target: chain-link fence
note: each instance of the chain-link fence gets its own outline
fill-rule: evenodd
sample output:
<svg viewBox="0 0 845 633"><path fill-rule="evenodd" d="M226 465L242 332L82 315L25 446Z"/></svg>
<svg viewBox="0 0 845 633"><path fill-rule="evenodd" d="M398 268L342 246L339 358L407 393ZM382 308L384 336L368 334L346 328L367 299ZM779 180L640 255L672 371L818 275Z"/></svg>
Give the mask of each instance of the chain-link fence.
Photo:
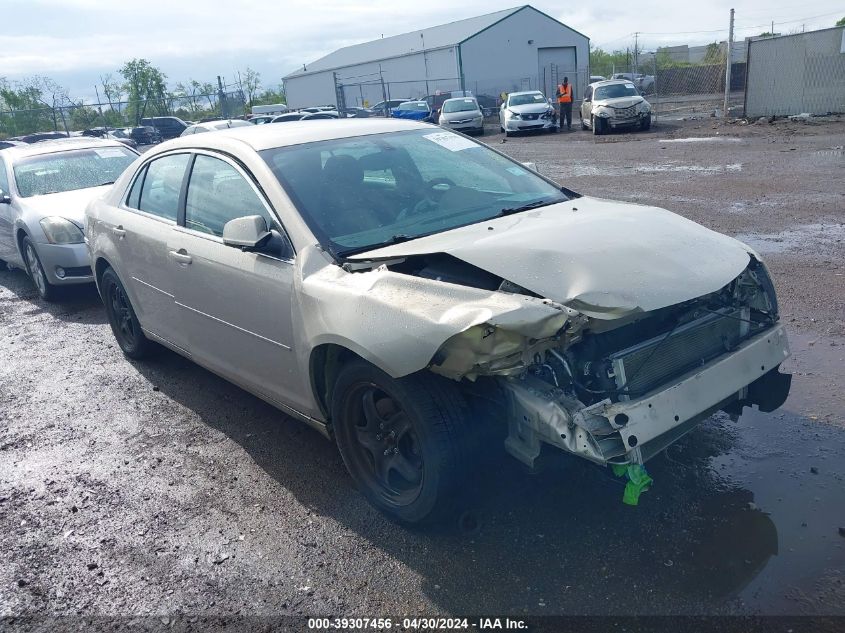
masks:
<svg viewBox="0 0 845 633"><path fill-rule="evenodd" d="M38 132L56 132L71 133L98 126L117 127L129 127L137 125L145 118L160 116L173 116L192 121L219 118L240 118L247 114L246 102L242 90L206 94L184 95L170 95L159 98L105 102L74 103L53 107L7 110L0 109L0 138L12 138Z"/></svg>
<svg viewBox="0 0 845 633"><path fill-rule="evenodd" d="M657 120L674 120L696 117L723 117L725 104L725 86L727 75L726 61L719 63L706 63L672 66L659 64L659 57L655 55L649 64L640 67L640 72L634 75L633 81L651 104ZM727 110L727 117L738 117L743 115L745 76L746 66L745 62L731 63L730 88L728 95Z"/></svg>
<svg viewBox="0 0 845 633"><path fill-rule="evenodd" d="M535 74L493 79L477 79L470 77L411 79L400 81L383 81L378 73L371 76L345 78L339 75L335 76L338 108L371 108L384 102L411 99L422 99L447 96L454 92L465 91L478 98L479 103L487 116L495 116L504 96L512 92L538 90L554 102L557 87L566 77L573 87L574 99L579 99L589 82L588 70L570 70L548 63Z"/></svg>

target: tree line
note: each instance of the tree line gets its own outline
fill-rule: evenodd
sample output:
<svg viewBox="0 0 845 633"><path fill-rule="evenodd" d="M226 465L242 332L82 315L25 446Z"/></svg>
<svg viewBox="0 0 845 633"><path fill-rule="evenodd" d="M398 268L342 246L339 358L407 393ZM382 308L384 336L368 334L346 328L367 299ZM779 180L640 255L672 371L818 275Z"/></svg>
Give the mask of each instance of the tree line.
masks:
<svg viewBox="0 0 845 633"><path fill-rule="evenodd" d="M136 58L126 62L114 73L104 73L95 89L98 103L85 103L83 99L73 99L67 89L48 77L37 75L12 82L0 76L0 139L37 132L81 130L96 126L122 127L137 125L143 117L171 115L190 120L222 116L225 107L229 116L241 115L243 109L255 105L285 102L283 85L263 87L260 73L248 67L224 88L224 94L236 94L239 98L221 103L219 86L212 82L191 79L170 85L166 74L148 60Z"/></svg>

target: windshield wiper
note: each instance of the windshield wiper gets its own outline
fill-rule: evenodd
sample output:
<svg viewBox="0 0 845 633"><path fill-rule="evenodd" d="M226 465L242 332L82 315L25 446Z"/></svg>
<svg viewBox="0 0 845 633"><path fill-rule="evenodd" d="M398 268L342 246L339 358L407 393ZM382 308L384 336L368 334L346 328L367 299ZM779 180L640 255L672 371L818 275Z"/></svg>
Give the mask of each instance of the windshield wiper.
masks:
<svg viewBox="0 0 845 633"><path fill-rule="evenodd" d="M111 181L109 181L103 182L95 186L103 186L112 185L116 182L113 180Z"/></svg>
<svg viewBox="0 0 845 633"><path fill-rule="evenodd" d="M378 243L363 246L340 251L336 253L338 257L344 257L371 250L375 250L384 247L408 241L415 239L415 236L404 234L397 234L392 236L388 239Z"/></svg>
<svg viewBox="0 0 845 633"><path fill-rule="evenodd" d="M497 215L500 216L505 216L525 211L555 204L563 201L557 200L550 201L546 200L547 201L535 201L518 207L501 209Z"/></svg>

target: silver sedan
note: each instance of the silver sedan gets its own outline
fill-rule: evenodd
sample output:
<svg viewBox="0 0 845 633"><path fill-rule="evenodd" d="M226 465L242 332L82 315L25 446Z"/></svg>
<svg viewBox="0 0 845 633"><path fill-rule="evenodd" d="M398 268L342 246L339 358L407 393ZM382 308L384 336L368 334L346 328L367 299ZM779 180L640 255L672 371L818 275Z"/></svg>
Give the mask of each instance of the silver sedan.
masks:
<svg viewBox="0 0 845 633"><path fill-rule="evenodd" d="M92 199L103 194L139 154L119 142L88 138L42 141L31 145L20 145L0 151L0 260L27 270L42 298L49 301L55 298L57 286L94 282L83 234L84 209Z"/></svg>
<svg viewBox="0 0 845 633"><path fill-rule="evenodd" d="M460 131L480 134L484 133L483 114L475 98L472 97L451 98L443 102L438 123L443 127Z"/></svg>

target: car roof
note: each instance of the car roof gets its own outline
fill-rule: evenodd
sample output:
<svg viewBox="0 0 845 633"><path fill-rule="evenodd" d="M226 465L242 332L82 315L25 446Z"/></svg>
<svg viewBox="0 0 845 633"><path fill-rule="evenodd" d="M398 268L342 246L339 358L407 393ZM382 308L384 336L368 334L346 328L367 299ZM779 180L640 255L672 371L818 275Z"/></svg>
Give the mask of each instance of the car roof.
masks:
<svg viewBox="0 0 845 633"><path fill-rule="evenodd" d="M18 145L4 149L3 155L14 160L31 156L54 153L71 150L104 147L115 147L126 148L126 145L117 141L90 137L75 137L71 138L47 140L31 144Z"/></svg>
<svg viewBox="0 0 845 633"><path fill-rule="evenodd" d="M147 153L154 154L182 148L197 148L231 152L245 146L257 151L274 148L335 139L353 138L359 136L426 129L433 131L442 130L438 126L400 119L354 118L343 119L317 119L291 122L283 126L242 126L221 130L214 134L191 135L170 140L158 145Z"/></svg>
<svg viewBox="0 0 845 633"><path fill-rule="evenodd" d="M450 98L444 101L444 105L449 102L455 101L459 101L472 100L477 102L476 98L473 96L466 96L462 97L456 97Z"/></svg>
<svg viewBox="0 0 845 633"><path fill-rule="evenodd" d="M624 84L628 84L633 85L633 81L626 79L611 79L607 80L595 82L590 85L594 87L599 86L611 85Z"/></svg>
<svg viewBox="0 0 845 633"><path fill-rule="evenodd" d="M512 92L508 94L508 97L514 96L525 95L543 94L541 91L537 90L528 90L530 91L526 91Z"/></svg>

